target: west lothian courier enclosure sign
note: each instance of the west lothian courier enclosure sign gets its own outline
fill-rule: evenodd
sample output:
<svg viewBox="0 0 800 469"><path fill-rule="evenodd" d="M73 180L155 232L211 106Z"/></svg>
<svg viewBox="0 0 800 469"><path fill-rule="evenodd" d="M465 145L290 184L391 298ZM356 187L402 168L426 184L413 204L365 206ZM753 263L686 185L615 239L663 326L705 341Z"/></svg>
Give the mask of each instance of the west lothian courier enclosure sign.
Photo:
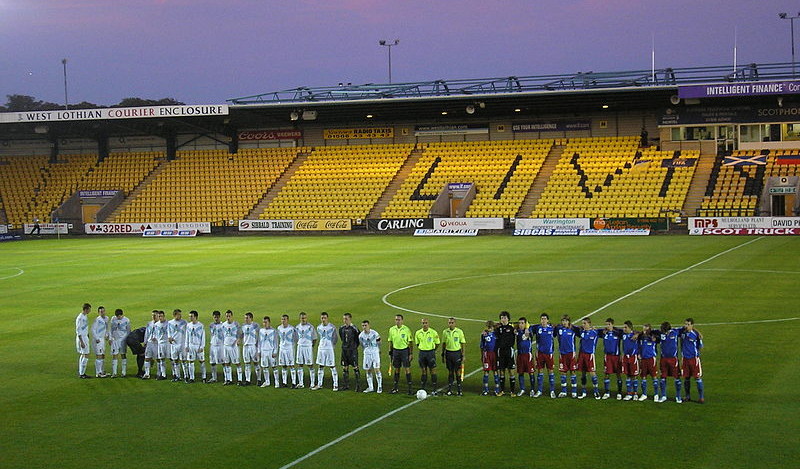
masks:
<svg viewBox="0 0 800 469"><path fill-rule="evenodd" d="M0 122L4 123L23 122L41 122L64 121L120 119L153 118L229 115L228 105L177 105L175 106L155 106L120 108L41 111L0 113Z"/></svg>

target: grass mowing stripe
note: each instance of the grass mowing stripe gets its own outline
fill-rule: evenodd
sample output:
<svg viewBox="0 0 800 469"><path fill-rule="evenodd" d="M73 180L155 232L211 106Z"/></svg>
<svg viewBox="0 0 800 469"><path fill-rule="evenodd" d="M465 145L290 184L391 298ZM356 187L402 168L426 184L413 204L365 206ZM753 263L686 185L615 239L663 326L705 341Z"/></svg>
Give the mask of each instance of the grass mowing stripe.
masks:
<svg viewBox="0 0 800 469"><path fill-rule="evenodd" d="M597 309L587 314L580 318L581 319L589 318L595 314L604 310L609 307L642 291L663 281L684 273L719 257L738 249L763 239L763 236L745 242L714 255L706 259L680 270L651 282L623 296L611 301Z"/></svg>
<svg viewBox="0 0 800 469"><path fill-rule="evenodd" d="M387 418L423 401L421 400L415 400L384 414L361 426L321 446L299 458L279 468L280 469L287 469L313 456L338 443L360 432L365 429L386 419ZM481 371L482 371L482 368L478 368L465 376L464 380ZM440 391L445 388L443 386L436 391Z"/></svg>

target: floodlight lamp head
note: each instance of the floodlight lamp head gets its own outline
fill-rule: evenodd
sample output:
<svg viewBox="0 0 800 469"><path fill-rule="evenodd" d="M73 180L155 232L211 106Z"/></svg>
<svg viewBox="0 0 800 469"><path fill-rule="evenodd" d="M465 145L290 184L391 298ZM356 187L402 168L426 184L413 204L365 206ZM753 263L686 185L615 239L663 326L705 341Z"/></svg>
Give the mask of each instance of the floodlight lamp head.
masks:
<svg viewBox="0 0 800 469"><path fill-rule="evenodd" d="M783 12L781 13L779 13L779 18L784 19L786 19L788 15L786 14L788 13Z"/></svg>
<svg viewBox="0 0 800 469"><path fill-rule="evenodd" d="M379 40L379 45L384 46L386 45L386 40ZM783 15L785 15L784 13Z"/></svg>
<svg viewBox="0 0 800 469"><path fill-rule="evenodd" d="M297 111L292 111L290 114L290 120L295 121L299 120L300 118L300 113Z"/></svg>
<svg viewBox="0 0 800 469"><path fill-rule="evenodd" d="M467 114L469 114L471 115L475 113L475 106L471 105L467 105L465 110Z"/></svg>

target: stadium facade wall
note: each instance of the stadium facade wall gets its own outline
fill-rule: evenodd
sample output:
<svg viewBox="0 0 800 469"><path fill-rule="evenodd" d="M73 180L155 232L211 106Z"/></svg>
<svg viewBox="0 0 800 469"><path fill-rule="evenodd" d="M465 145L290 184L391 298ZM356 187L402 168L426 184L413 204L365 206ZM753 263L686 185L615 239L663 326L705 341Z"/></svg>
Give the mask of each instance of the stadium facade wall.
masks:
<svg viewBox="0 0 800 469"><path fill-rule="evenodd" d="M420 122L398 122L388 125L384 123L342 122L334 126L330 124L303 124L303 138L297 141L242 141L238 148L252 148L381 144L413 144L417 142L453 142L495 140L567 138L638 135L644 125L652 139L659 135L656 112L645 113L640 112L603 112L578 116L591 122L590 131L558 132L512 132L513 123L541 120L558 120L568 116L562 115L521 116L517 119L492 120L488 122L488 134L449 135L414 137L414 125L456 123L458 118ZM390 126L394 128L394 138L380 139L324 140L323 130L330 128ZM144 152L165 150L165 139L155 136L135 136L131 137L110 137L108 143L110 152ZM53 144L42 140L5 140L0 143L0 155L49 155ZM190 142L177 150L214 150L227 149L227 145L208 137L182 133L178 138L178 144ZM58 141L60 154L95 154L99 151L97 141L90 139L63 139ZM226 137L218 134L218 139L224 142Z"/></svg>

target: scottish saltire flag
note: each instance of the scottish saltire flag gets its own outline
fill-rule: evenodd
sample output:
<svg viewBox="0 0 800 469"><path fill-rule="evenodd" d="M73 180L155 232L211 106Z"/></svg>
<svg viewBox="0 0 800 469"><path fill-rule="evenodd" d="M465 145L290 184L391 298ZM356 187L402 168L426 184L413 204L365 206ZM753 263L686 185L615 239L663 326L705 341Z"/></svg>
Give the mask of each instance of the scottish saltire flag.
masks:
<svg viewBox="0 0 800 469"><path fill-rule="evenodd" d="M767 161L767 155L756 155L754 156L729 156L724 158L723 164L724 166L755 165L766 165Z"/></svg>
<svg viewBox="0 0 800 469"><path fill-rule="evenodd" d="M783 155L781 156L776 156L776 164L781 165L800 165L800 155Z"/></svg>

